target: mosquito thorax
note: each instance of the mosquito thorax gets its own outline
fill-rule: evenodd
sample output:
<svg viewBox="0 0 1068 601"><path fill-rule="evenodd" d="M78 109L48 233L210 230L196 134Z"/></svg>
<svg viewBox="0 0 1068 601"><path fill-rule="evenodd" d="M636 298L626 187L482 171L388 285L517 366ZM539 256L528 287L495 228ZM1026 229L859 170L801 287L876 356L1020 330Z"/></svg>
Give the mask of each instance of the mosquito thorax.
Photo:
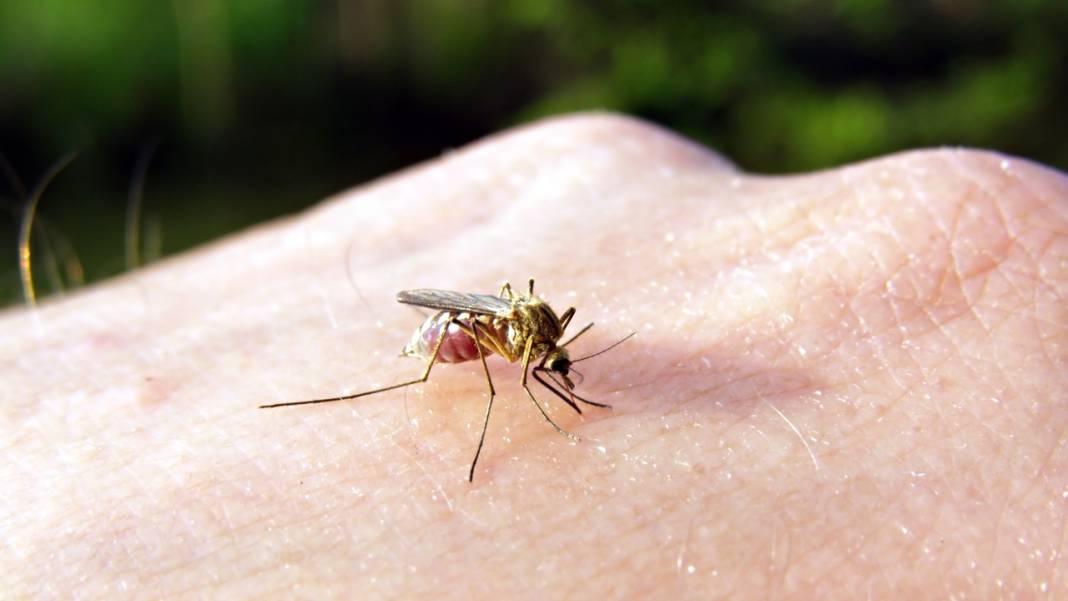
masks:
<svg viewBox="0 0 1068 601"><path fill-rule="evenodd" d="M553 347L562 334L559 318L548 304L536 296L530 295L525 295L514 302L513 307L515 317L509 324L516 335L515 341L519 347L523 345L528 337L534 339L535 349L545 352L548 347Z"/></svg>

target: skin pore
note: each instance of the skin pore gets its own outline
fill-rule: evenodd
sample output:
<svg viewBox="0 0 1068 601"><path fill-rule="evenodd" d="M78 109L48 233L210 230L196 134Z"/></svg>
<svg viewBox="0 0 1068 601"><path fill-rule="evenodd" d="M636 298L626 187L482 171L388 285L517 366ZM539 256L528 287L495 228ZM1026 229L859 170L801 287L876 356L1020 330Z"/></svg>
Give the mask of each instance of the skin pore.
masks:
<svg viewBox="0 0 1068 601"><path fill-rule="evenodd" d="M1058 598L1068 594L1064 555L1068 489L1068 179L1017 157L955 149L911 152L808 175L769 177L744 174L707 150L645 123L606 114L549 120L501 135L334 198L293 218L276 221L38 307L0 313L1 440L0 587L14 598L212 597L485 598ZM521 286L529 276L556 311L577 307L569 334L593 320L597 325L569 348L575 357L600 349L635 329L637 337L579 367L585 376L576 392L615 409L586 408L580 417L546 391L532 388L556 422L583 439L575 444L552 430L520 390L518 368L494 356L488 361L498 395L473 485L466 480L488 394L480 363L435 366L426 384L336 404L260 410L258 405L357 392L417 377L423 365L397 355L422 316L393 300L397 290L429 287L494 294L504 279Z"/></svg>

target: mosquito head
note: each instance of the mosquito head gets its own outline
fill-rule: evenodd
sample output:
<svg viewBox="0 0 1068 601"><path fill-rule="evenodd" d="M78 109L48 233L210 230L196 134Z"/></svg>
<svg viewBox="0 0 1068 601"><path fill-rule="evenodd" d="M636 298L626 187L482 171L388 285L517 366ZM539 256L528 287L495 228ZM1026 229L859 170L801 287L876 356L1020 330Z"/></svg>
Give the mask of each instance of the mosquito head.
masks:
<svg viewBox="0 0 1068 601"><path fill-rule="evenodd" d="M545 362L545 368L550 371L559 374L568 385L569 388L575 388L568 376L571 368L571 362L568 351L561 346L557 346L550 351L547 356Z"/></svg>

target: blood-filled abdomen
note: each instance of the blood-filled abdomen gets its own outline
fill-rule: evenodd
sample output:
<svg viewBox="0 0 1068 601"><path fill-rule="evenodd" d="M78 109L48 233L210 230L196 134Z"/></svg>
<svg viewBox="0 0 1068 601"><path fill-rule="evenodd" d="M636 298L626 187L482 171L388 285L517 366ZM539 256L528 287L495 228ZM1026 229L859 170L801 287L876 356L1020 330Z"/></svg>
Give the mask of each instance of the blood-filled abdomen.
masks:
<svg viewBox="0 0 1068 601"><path fill-rule="evenodd" d="M444 331L444 337L436 361L447 363L459 363L478 359L479 355L475 340L456 324L452 323L454 317L469 329L474 318L468 314L455 314L447 311L443 311L427 319L415 332L403 351L405 355L429 360L440 337ZM493 353L483 344L483 354L488 355Z"/></svg>

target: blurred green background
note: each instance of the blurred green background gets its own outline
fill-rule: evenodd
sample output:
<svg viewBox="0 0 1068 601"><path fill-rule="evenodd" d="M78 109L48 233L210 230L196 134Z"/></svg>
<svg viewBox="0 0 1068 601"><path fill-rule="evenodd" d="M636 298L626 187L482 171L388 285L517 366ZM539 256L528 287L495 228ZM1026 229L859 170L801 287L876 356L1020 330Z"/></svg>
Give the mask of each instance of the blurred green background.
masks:
<svg viewBox="0 0 1068 601"><path fill-rule="evenodd" d="M258 221L298 210L341 190L512 125L554 113L600 108L626 112L661 123L718 149L747 170L777 173L831 166L906 148L937 145L981 146L1021 155L1064 169L1068 165L1067 80L1068 2L1031 0L943 0L930 2L882 0L757 0L746 2L499 0L338 0L323 3L288 0L109 0L5 0L0 5L0 197L8 218L0 264L0 304L20 300L16 255L18 214L28 192L63 155L79 152L44 193L39 210L42 226L35 235L36 277L42 295L78 279L76 255L89 281L123 271L127 198L131 187L143 192L142 253L149 258L176 252Z"/></svg>

